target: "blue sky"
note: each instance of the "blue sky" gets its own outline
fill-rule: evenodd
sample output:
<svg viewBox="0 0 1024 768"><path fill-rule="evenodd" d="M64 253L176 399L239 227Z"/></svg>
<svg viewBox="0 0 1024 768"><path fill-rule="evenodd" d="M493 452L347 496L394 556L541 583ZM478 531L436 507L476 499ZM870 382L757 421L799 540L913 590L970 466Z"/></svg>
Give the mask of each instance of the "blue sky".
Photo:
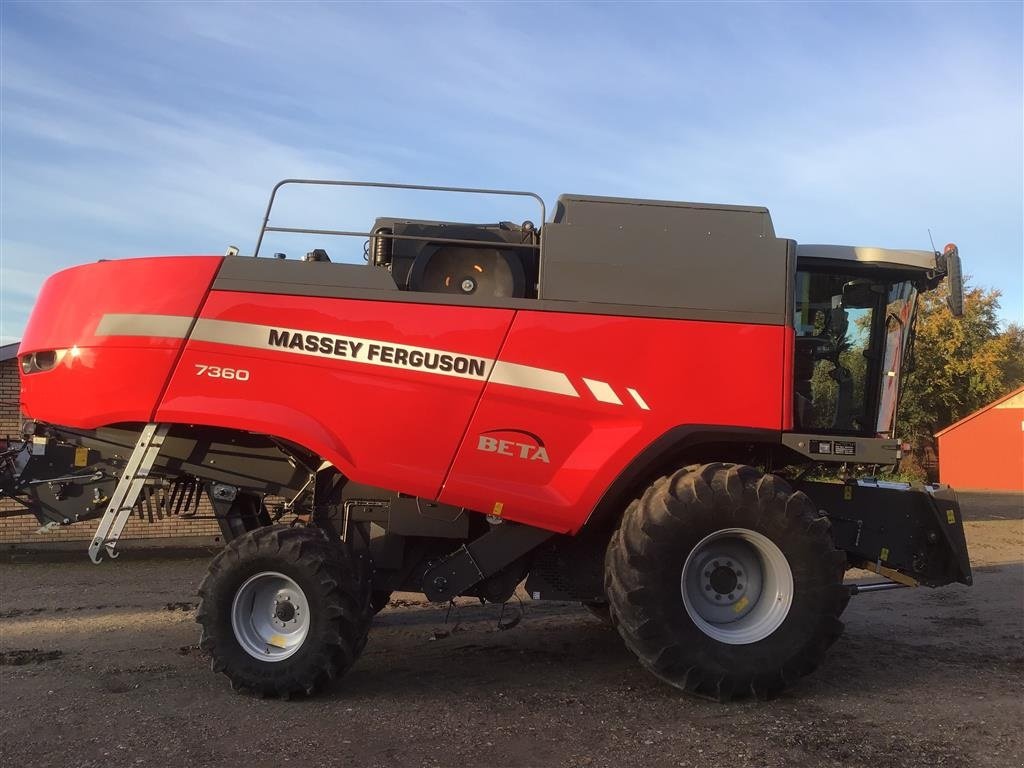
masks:
<svg viewBox="0 0 1024 768"><path fill-rule="evenodd" d="M1004 320L1022 320L1024 183L1021 4L467 4L18 3L2 2L0 266L0 336L17 339L42 279L59 268L103 258L176 253L221 253L229 243L251 252L269 187L283 177L319 177L530 189L553 201L562 192L767 205L780 235L810 241L927 249L929 227L938 247L955 240L976 283L1002 289ZM283 202L277 223L365 229L375 215L537 219L523 205L333 194L313 198L292 193ZM307 243L271 241L267 248L299 255Z"/></svg>

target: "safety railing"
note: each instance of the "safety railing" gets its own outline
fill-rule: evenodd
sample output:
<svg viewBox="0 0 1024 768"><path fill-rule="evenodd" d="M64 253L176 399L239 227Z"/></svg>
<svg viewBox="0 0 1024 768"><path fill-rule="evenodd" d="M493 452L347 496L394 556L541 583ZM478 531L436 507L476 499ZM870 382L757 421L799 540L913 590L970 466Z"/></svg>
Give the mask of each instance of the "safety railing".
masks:
<svg viewBox="0 0 1024 768"><path fill-rule="evenodd" d="M376 182L364 182L337 180L286 179L276 183L271 193L253 253L253 257L257 257L267 232L374 238L421 241L436 243L489 246L494 247L494 241L476 240L457 238L440 238L436 236L398 235L393 233L322 229L312 229L296 227L270 226L270 217L278 191L286 185L304 185L398 189L420 191L523 197L534 199L540 208L540 224L546 220L546 204L540 196L532 192L477 188L450 187ZM502 248L521 248L540 249L539 242L502 243Z"/></svg>

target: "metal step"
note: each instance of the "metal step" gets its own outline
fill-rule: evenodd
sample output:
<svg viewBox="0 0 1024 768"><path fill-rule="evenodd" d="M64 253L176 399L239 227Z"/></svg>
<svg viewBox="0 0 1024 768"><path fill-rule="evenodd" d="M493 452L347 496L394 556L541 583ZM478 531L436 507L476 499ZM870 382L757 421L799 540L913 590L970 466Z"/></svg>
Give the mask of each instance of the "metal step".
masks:
<svg viewBox="0 0 1024 768"><path fill-rule="evenodd" d="M118 557L115 549L117 541L126 524L163 444L170 425L150 423L143 428L138 441L113 492L109 503L97 529L88 551L90 559L95 563L101 562L104 552L111 558Z"/></svg>

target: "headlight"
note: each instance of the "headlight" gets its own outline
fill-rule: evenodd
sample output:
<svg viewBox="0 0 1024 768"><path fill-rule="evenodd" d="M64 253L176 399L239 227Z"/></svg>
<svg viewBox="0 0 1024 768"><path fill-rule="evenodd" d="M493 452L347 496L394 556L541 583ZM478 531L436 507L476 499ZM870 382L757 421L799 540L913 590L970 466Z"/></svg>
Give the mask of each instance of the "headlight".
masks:
<svg viewBox="0 0 1024 768"><path fill-rule="evenodd" d="M49 370L55 367L65 350L45 350L21 356L20 361L22 371L25 375Z"/></svg>

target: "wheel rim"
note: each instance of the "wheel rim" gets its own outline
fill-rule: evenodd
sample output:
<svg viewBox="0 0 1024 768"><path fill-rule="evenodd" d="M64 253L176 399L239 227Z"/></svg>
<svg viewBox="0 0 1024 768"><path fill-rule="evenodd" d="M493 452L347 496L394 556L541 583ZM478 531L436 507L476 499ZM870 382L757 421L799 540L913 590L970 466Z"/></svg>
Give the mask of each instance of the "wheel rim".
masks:
<svg viewBox="0 0 1024 768"><path fill-rule="evenodd" d="M745 528L730 528L717 531L705 537L695 546L686 559L681 573L681 593L686 612L699 629L709 637L727 644L747 644L761 641L779 628L789 613L793 597L793 575L787 559L778 546L763 534Z"/></svg>
<svg viewBox="0 0 1024 768"><path fill-rule="evenodd" d="M232 604L231 615L232 628L239 645L251 656L262 661L278 662L288 658L298 651L306 638L310 622L310 614L305 594L293 579L278 572L261 572L247 579L237 591Z"/></svg>

